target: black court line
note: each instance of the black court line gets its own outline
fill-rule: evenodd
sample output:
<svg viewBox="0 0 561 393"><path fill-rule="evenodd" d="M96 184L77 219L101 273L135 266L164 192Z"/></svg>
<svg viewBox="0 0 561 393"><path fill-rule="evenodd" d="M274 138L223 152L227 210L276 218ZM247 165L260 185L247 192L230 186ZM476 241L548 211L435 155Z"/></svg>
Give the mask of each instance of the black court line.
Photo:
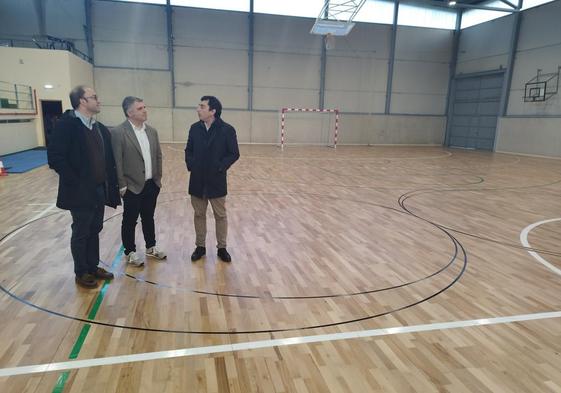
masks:
<svg viewBox="0 0 561 393"><path fill-rule="evenodd" d="M164 288L179 289L199 294L223 297L239 298L260 299L295 300L349 297L360 295L364 295L396 289L406 287L421 282L438 275L451 267L458 255L458 245L452 240L454 247L454 251L449 261L440 269L428 275L421 278L394 286L355 292L319 295L295 296L288 295L274 296L269 295L233 294L217 292L198 290L168 285L149 280L127 273L121 273L125 276L136 280L142 282ZM306 193L299 193L296 195L310 195L342 201L351 202L370 205L393 211L400 214L409 214L398 209L374 203L344 198L337 198L320 194ZM260 195L271 195L278 197L277 193L260 193ZM162 202L160 203L167 203L185 199L181 198ZM108 218L104 222L123 214L118 213ZM238 193L237 195L255 195L253 194L242 194ZM106 266L110 266L103 261L101 261Z"/></svg>
<svg viewBox="0 0 561 393"><path fill-rule="evenodd" d="M407 200L419 195L434 193L445 192L476 191L493 191L516 190L531 189L545 187L561 183L561 179L553 182L529 186L513 187L481 188L483 189L423 189L411 191L400 196L398 200L399 205L407 212L423 220L424 218L411 212L405 203ZM481 240L486 241L508 247L522 250L530 252L531 251L542 254L556 256L561 256L561 252L554 251L530 247L526 247L517 243L511 243L495 239L491 237L475 234L451 227L436 223L434 224L446 230L464 235Z"/></svg>
<svg viewBox="0 0 561 393"><path fill-rule="evenodd" d="M455 245L455 249L460 248L463 255L463 264L460 272L448 285L432 294L415 302L387 311L362 317L341 321L331 323L279 329L245 330L239 331L234 328L229 330L217 331L162 329L125 325L115 324L82 318L62 313L39 306L13 293L0 284L0 290L19 302L36 309L56 316L75 321L113 328L119 328L140 331L168 333L193 334L224 335L255 334L262 333L273 333L286 332L324 328L349 324L369 320L407 309L428 301L448 289L458 281L465 271L467 267L467 254L462 244L452 235L444 229L437 226L435 227L444 232L452 241ZM30 221L0 238L0 243L13 233L30 224L39 220L62 212L58 212ZM104 220L105 222L123 213L118 213ZM424 220L433 225L430 221Z"/></svg>

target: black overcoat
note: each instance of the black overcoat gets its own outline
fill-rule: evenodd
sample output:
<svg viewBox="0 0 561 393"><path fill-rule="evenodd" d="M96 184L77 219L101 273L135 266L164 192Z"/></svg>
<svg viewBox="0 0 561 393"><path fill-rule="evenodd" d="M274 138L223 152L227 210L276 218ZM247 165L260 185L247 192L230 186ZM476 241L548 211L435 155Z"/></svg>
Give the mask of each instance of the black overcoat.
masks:
<svg viewBox="0 0 561 393"><path fill-rule="evenodd" d="M227 171L233 163L239 159L239 151L235 129L230 125L217 117L208 131L202 121L193 124L190 128L185 153L185 162L190 173L189 188L189 194L202 198L217 198L227 195Z"/></svg>
<svg viewBox="0 0 561 393"><path fill-rule="evenodd" d="M56 124L47 149L49 166L59 174L59 186L56 206L62 209L91 208L96 205L96 185L92 174L85 133L91 131L74 115L74 111L70 110L66 112ZM106 172L105 205L115 208L120 203L120 198L110 132L103 124L97 122L93 125L98 129L103 139L104 147Z"/></svg>

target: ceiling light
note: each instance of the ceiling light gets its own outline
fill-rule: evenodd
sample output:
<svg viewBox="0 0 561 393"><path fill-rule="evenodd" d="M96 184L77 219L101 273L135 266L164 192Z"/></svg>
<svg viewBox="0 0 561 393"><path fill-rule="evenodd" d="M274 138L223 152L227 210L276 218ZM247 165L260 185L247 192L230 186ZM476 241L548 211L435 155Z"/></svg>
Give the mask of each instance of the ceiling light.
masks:
<svg viewBox="0 0 561 393"><path fill-rule="evenodd" d="M54 86L51 84L45 84L44 87L46 89L52 89Z"/></svg>
<svg viewBox="0 0 561 393"><path fill-rule="evenodd" d="M454 0L450 0L448 3L449 6L455 6L457 3L458 2Z"/></svg>

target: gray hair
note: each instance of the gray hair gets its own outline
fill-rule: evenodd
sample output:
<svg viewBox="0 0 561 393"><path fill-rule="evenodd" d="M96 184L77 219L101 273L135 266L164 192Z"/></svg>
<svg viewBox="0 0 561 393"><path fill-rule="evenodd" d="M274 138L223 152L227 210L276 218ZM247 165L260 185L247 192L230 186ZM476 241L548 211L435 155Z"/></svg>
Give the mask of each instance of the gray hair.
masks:
<svg viewBox="0 0 561 393"><path fill-rule="evenodd" d="M128 118L128 111L133 104L137 102L143 102L143 99L141 98L136 97L132 96L128 96L124 98L122 104L122 108L126 117Z"/></svg>

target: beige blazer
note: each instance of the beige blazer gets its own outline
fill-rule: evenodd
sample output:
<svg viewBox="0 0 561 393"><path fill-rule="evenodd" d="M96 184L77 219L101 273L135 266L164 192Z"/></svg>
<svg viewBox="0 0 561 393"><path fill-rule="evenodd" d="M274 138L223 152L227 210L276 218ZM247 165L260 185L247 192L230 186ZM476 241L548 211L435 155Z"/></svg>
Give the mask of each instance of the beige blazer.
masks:
<svg viewBox="0 0 561 393"><path fill-rule="evenodd" d="M121 124L111 129L112 141L112 145L115 158L117 176L120 190L125 187L133 193L138 194L142 191L145 183L145 166L141 148L130 122L127 120ZM152 166L152 179L158 187L161 187L162 167L162 155L157 130L146 124L146 133L149 141Z"/></svg>

